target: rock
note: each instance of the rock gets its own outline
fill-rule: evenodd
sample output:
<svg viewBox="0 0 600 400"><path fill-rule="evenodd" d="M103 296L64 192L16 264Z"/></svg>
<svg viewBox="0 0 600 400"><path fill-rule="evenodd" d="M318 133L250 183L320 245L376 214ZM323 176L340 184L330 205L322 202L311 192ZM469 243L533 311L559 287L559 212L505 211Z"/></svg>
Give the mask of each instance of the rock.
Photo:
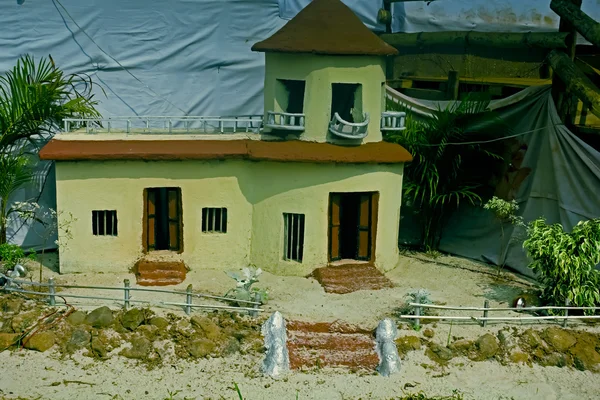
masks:
<svg viewBox="0 0 600 400"><path fill-rule="evenodd" d="M187 320L182 320L180 321L179 321L174 325L170 328L171 333L176 336L178 335L187 338L191 337L196 331L192 328L192 324Z"/></svg>
<svg viewBox="0 0 600 400"><path fill-rule="evenodd" d="M212 320L206 317L196 316L191 317L190 321L193 327L198 331L203 332L205 336L209 339L213 340L218 339L221 335L221 330L219 326L215 324Z"/></svg>
<svg viewBox="0 0 600 400"><path fill-rule="evenodd" d="M120 354L128 358L135 359L143 359L147 357L152 349L152 343L146 338L142 336L136 336L131 340L132 348L124 349Z"/></svg>
<svg viewBox="0 0 600 400"><path fill-rule="evenodd" d="M526 347L532 349L534 349L542 345L542 340L540 336L537 332L530 328L523 332L520 338L521 343Z"/></svg>
<svg viewBox="0 0 600 400"><path fill-rule="evenodd" d="M0 333L0 352L6 349L7 349L15 344L20 336L20 334L12 333Z"/></svg>
<svg viewBox="0 0 600 400"><path fill-rule="evenodd" d="M542 335L545 341L557 351L563 353L576 344L577 339L567 331L556 327L549 327L544 330Z"/></svg>
<svg viewBox="0 0 600 400"><path fill-rule="evenodd" d="M102 338L98 336L94 336L91 340L91 349L93 353L97 356L101 358L106 358L107 355L109 351L108 352L108 347L106 343L102 340Z"/></svg>
<svg viewBox="0 0 600 400"><path fill-rule="evenodd" d="M78 327L73 331L69 340L67 343L67 351L73 351L85 347L89 344L91 339L91 335L88 331L81 327Z"/></svg>
<svg viewBox="0 0 600 400"><path fill-rule="evenodd" d="M12 326L12 319L10 318L6 318L4 319L0 319L0 332L7 333L13 333Z"/></svg>
<svg viewBox="0 0 600 400"><path fill-rule="evenodd" d="M145 318L143 310L134 308L125 312L122 316L121 322L122 326L131 331L133 331L139 326L143 323Z"/></svg>
<svg viewBox="0 0 600 400"><path fill-rule="evenodd" d="M509 352L515 348L517 347L517 341L513 333L507 330L502 330L498 332L498 339L500 343L500 345L505 351Z"/></svg>
<svg viewBox="0 0 600 400"><path fill-rule="evenodd" d="M38 309L16 315L12 318L11 325L12 331L18 333L23 332L34 325L37 322L41 315L41 310L36 310Z"/></svg>
<svg viewBox="0 0 600 400"><path fill-rule="evenodd" d="M167 328L169 324L168 320L162 317L154 317L150 319L150 324L157 327L159 330L163 330Z"/></svg>
<svg viewBox="0 0 600 400"><path fill-rule="evenodd" d="M521 352L517 351L510 354L509 358L511 362L516 363L529 363L529 355L526 353Z"/></svg>
<svg viewBox="0 0 600 400"><path fill-rule="evenodd" d="M76 326L80 325L84 323L86 318L86 313L82 311L75 311L67 317L67 320L71 325Z"/></svg>
<svg viewBox="0 0 600 400"><path fill-rule="evenodd" d="M481 361L486 360L494 356L498 352L499 348L498 344L495 337L489 333L482 336L475 341L474 349L472 349L469 355L469 358L474 361Z"/></svg>
<svg viewBox="0 0 600 400"><path fill-rule="evenodd" d="M539 364L543 366L550 366L561 367L561 368L568 365L568 363L567 359L564 354L556 353L552 353L542 357L539 361Z"/></svg>
<svg viewBox="0 0 600 400"><path fill-rule="evenodd" d="M464 339L460 339L450 344L449 347L453 352L463 355L466 355L473 346L474 342L471 340Z"/></svg>
<svg viewBox="0 0 600 400"><path fill-rule="evenodd" d="M37 351L44 352L52 347L55 343L56 338L53 332L41 332L36 334L31 337L24 343L24 347L28 349Z"/></svg>
<svg viewBox="0 0 600 400"><path fill-rule="evenodd" d="M573 356L574 365L577 369L584 370L589 370L595 372L600 372L600 355L597 350L597 346L599 346L599 339L591 333L583 332L578 332L577 343L569 349L569 353Z"/></svg>
<svg viewBox="0 0 600 400"><path fill-rule="evenodd" d="M230 338L226 340L222 346L221 351L224 356L234 355L235 354L239 353L241 348L240 343L236 338L230 337Z"/></svg>
<svg viewBox="0 0 600 400"><path fill-rule="evenodd" d="M14 298L9 298L1 304L1 308L2 312L8 313L12 313L16 314L19 313L22 308L24 302L22 299Z"/></svg>
<svg viewBox="0 0 600 400"><path fill-rule="evenodd" d="M404 354L408 353L410 351L419 350L421 347L421 343L420 339L416 336L405 336L399 338L395 340L399 353Z"/></svg>
<svg viewBox="0 0 600 400"><path fill-rule="evenodd" d="M114 319L112 312L108 307L104 306L94 310L86 316L85 321L86 324L96 328L108 327L113 323Z"/></svg>
<svg viewBox="0 0 600 400"><path fill-rule="evenodd" d="M204 338L200 338L193 341L188 344L187 348L191 356L198 358L202 358L207 356L215 350L216 346L214 342L208 339Z"/></svg>
<svg viewBox="0 0 600 400"><path fill-rule="evenodd" d="M423 335L427 338L433 338L435 334L435 333L432 329L428 328L427 328L423 331Z"/></svg>
<svg viewBox="0 0 600 400"><path fill-rule="evenodd" d="M425 353L428 357L439 364L445 365L454 356L451 350L447 348L437 344L431 343Z"/></svg>
<svg viewBox="0 0 600 400"><path fill-rule="evenodd" d="M145 337L151 340L155 339L158 335L159 334L159 330L156 326L152 325L142 325L137 328L136 332L141 334Z"/></svg>

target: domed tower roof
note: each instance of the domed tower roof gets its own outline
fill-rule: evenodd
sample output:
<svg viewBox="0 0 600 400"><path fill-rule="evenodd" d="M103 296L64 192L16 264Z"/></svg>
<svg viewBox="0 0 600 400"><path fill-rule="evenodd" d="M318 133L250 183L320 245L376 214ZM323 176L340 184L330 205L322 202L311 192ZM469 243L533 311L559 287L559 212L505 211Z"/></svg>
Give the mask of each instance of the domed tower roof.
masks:
<svg viewBox="0 0 600 400"><path fill-rule="evenodd" d="M358 55L385 56L398 54L397 50L383 41L366 27L358 17L344 4L339 0L313 0L292 19L271 37L252 46L252 51L269 52L298 53L308 53L326 55Z"/></svg>

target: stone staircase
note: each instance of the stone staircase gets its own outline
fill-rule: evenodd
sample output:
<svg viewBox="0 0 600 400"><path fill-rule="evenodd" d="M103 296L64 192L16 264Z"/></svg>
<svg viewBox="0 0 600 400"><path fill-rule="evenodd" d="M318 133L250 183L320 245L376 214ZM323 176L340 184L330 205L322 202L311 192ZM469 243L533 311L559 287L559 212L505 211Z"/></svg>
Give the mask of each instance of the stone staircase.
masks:
<svg viewBox="0 0 600 400"><path fill-rule="evenodd" d="M187 269L183 261L177 260L167 260L148 258L143 258L137 262L134 268L137 284L141 286L161 286L176 285L183 282L186 277Z"/></svg>
<svg viewBox="0 0 600 400"><path fill-rule="evenodd" d="M287 326L287 343L291 369L308 369L326 367L345 367L354 370L363 369L374 370L377 366L379 361L375 348L375 343L373 332L353 325L338 321L331 323L313 323L297 321L288 321Z"/></svg>

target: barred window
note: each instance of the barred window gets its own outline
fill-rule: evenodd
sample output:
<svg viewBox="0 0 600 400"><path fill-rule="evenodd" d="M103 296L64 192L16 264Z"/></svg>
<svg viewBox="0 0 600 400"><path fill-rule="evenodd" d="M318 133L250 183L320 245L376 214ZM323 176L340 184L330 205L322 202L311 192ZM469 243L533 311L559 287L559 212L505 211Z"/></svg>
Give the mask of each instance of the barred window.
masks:
<svg viewBox="0 0 600 400"><path fill-rule="evenodd" d="M115 210L93 210L92 213L92 227L93 235L98 236L117 236L118 232L117 211Z"/></svg>
<svg viewBox="0 0 600 400"><path fill-rule="evenodd" d="M223 233L227 233L227 208L202 208L202 232Z"/></svg>
<svg viewBox="0 0 600 400"><path fill-rule="evenodd" d="M303 258L304 235L305 221L305 214L283 213L284 221L284 260L288 260L302 262Z"/></svg>

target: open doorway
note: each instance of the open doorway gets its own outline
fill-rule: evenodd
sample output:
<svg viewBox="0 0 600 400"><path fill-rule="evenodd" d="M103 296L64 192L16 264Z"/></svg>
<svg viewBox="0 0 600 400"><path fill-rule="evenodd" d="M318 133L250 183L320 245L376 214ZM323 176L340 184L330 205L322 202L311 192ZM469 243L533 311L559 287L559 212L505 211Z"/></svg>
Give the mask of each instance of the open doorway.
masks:
<svg viewBox="0 0 600 400"><path fill-rule="evenodd" d="M373 261L377 215L378 194L370 192L360 192L358 193L331 193L329 211L329 261L336 261L344 259L350 260Z"/></svg>
<svg viewBox="0 0 600 400"><path fill-rule="evenodd" d="M167 250L181 252L183 248L182 239L182 219L181 188L148 188L144 190L144 202L145 200L144 214L143 239L145 251L162 250Z"/></svg>

